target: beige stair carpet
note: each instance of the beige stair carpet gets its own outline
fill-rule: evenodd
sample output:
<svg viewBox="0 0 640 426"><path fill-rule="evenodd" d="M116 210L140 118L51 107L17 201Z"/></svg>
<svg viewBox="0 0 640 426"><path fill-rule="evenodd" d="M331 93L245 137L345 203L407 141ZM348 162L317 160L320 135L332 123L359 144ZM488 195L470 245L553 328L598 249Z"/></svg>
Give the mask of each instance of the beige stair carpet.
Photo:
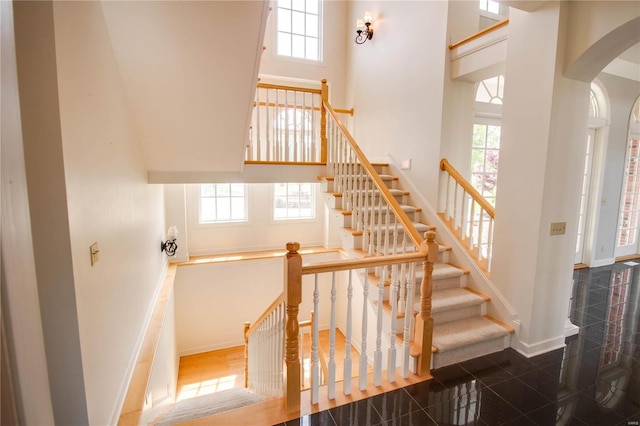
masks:
<svg viewBox="0 0 640 426"><path fill-rule="evenodd" d="M262 402L266 400L266 398L241 388L231 389L187 399L180 401L173 406L165 416L153 424L156 426L166 426L173 425L208 416L218 413Z"/></svg>

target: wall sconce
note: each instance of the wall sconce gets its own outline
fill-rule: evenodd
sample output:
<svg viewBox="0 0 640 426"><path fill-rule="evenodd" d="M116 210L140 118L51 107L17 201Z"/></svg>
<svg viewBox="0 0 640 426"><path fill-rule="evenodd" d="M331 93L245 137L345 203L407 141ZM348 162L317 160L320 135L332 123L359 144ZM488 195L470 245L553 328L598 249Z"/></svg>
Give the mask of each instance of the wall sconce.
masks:
<svg viewBox="0 0 640 426"><path fill-rule="evenodd" d="M178 248L176 241L178 233L176 226L170 226L168 229L166 239L167 237L167 241L161 242L161 251L166 253L167 256L175 256L176 252Z"/></svg>
<svg viewBox="0 0 640 426"><path fill-rule="evenodd" d="M372 39L374 31L371 27L372 19L372 15L371 11L366 11L362 19L357 19L357 24L356 31L357 35L355 39L356 44L363 44L368 40Z"/></svg>

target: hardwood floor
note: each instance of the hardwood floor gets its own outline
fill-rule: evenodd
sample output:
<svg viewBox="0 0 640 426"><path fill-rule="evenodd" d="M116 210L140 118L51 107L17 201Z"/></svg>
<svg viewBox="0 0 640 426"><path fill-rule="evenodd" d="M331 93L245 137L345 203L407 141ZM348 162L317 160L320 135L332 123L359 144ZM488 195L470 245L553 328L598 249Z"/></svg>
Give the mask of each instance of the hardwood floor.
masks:
<svg viewBox="0 0 640 426"><path fill-rule="evenodd" d="M187 422L190 425L271 425L284 422L308 414L349 403L403 386L427 379L411 375L409 379L397 379L396 386L388 384L378 387L370 385L363 391L357 390L357 381L353 381L352 394L348 396L338 394L335 400L329 400L326 395L326 387L321 388L320 404L311 405L309 396L310 358L311 351L310 334L304 333L303 338L304 390L301 398L303 403L299 413L287 413L283 407L282 399L276 398L254 405ZM180 361L177 391L177 400L208 394L236 387L244 387L244 346L239 346L226 349L181 357ZM336 381L343 381L343 363L346 345L344 335L337 329L335 350L336 368ZM320 331L320 351L328 362L329 352L329 331ZM359 353L352 347L353 377L358 376L359 366ZM326 362L321 362L324 371L326 371ZM371 370L369 366L367 375L371 376ZM370 376L368 383L373 382ZM338 384L339 390L342 384Z"/></svg>

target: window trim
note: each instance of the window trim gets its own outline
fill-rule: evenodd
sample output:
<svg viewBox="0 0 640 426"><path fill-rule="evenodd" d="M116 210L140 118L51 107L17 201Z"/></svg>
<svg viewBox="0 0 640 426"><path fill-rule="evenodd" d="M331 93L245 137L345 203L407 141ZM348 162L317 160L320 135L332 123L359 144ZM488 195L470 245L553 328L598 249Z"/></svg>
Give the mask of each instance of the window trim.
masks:
<svg viewBox="0 0 640 426"><path fill-rule="evenodd" d="M289 55L283 55L278 53L278 35L279 31L278 26L278 1L276 0L274 9L274 30L272 34L273 46L274 46L273 53L274 57L280 60L289 61L304 64L325 65L324 44L324 6L325 0L318 0L318 38L317 36L318 44L318 60L312 59L296 57Z"/></svg>
<svg viewBox="0 0 640 426"><path fill-rule="evenodd" d="M231 182L218 182L216 183L204 183L196 184L195 197L196 210L194 212L195 219L194 222L197 227L237 226L251 225L251 205L250 186L245 183L241 183L244 187L244 201L245 219L241 220L210 221L201 221L202 195L202 185L209 184L235 184Z"/></svg>
<svg viewBox="0 0 640 426"><path fill-rule="evenodd" d="M270 218L270 223L274 225L300 223L310 223L319 222L320 218L319 209L321 204L318 199L318 194L320 193L318 190L318 184L314 182L277 182L270 185L270 192L269 196L271 201L270 207L271 211ZM310 183L313 193L311 198L314 205L314 217L296 218L275 218L275 186L280 183L293 184L297 184Z"/></svg>

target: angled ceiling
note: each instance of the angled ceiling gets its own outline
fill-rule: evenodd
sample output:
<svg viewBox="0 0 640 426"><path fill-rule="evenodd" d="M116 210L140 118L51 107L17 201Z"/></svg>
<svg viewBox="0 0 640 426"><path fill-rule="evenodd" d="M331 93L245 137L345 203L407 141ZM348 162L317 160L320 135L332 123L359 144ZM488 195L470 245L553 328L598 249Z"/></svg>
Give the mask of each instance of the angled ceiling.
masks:
<svg viewBox="0 0 640 426"><path fill-rule="evenodd" d="M148 172L173 172L173 176L195 172L237 172L243 168L243 157L262 48L269 1L103 1L102 5L114 52L120 68L124 86L128 96L132 115L142 144Z"/></svg>

